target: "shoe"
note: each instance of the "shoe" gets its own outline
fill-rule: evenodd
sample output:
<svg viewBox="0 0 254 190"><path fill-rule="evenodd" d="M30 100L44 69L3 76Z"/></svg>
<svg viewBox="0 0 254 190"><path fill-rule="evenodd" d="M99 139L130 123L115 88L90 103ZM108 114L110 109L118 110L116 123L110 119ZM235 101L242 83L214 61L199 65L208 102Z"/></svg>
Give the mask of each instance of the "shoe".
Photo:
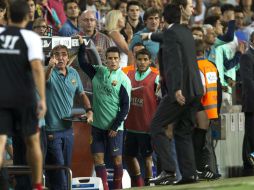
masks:
<svg viewBox="0 0 254 190"><path fill-rule="evenodd" d="M163 170L160 174L160 175L155 178L150 179L149 182L151 186L151 184L160 185L168 185L173 184L173 182L177 180L176 178L176 174L174 173L168 173L164 171Z"/></svg>
<svg viewBox="0 0 254 190"><path fill-rule="evenodd" d="M198 176L194 176L194 175L190 177L187 177L189 178L183 177L180 181L176 181L172 184L175 185L181 185L186 184L197 183L198 181L197 182Z"/></svg>
<svg viewBox="0 0 254 190"><path fill-rule="evenodd" d="M198 171L197 169L197 173L199 180L215 180L220 178L221 176L220 174L216 173L215 173L212 171L211 170L207 164L202 171Z"/></svg>
<svg viewBox="0 0 254 190"><path fill-rule="evenodd" d="M253 165L254 167L254 152L253 152L248 155L248 159L252 167Z"/></svg>

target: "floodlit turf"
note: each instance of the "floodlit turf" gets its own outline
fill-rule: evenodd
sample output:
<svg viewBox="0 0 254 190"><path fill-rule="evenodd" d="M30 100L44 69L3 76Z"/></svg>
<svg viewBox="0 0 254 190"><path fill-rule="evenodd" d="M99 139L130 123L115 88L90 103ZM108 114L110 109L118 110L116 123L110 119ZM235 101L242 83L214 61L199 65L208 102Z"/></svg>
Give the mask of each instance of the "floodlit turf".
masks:
<svg viewBox="0 0 254 190"><path fill-rule="evenodd" d="M254 176L252 177L244 177L234 178L222 179L214 181L203 181L198 183L185 185L177 185L158 186L150 187L136 188L132 188L130 189L146 190L144 189L153 190L254 190Z"/></svg>

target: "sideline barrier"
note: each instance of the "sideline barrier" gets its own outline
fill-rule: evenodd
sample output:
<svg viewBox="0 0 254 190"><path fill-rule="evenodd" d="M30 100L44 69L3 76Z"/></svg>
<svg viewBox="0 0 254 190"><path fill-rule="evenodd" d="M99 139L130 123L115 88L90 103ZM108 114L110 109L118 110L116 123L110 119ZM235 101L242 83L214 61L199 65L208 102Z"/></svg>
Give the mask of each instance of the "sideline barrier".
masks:
<svg viewBox="0 0 254 190"><path fill-rule="evenodd" d="M31 174L31 171L29 166L18 165L14 165L12 166L4 166L4 168L8 169L8 173L11 174L18 175ZM47 165L42 168L45 170L65 170L67 174L68 179L67 182L68 190L72 190L72 182L71 184L72 178L72 172L70 168L63 166Z"/></svg>

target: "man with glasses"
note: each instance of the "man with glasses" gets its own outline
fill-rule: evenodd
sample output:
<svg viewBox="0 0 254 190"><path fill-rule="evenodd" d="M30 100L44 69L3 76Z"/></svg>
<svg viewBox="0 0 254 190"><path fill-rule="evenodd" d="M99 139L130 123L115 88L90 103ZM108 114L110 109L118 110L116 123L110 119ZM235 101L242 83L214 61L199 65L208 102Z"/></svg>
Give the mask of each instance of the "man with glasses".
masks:
<svg viewBox="0 0 254 190"><path fill-rule="evenodd" d="M44 18L38 18L34 21L33 26L33 31L39 35L40 36L48 36L48 27Z"/></svg>
<svg viewBox="0 0 254 190"><path fill-rule="evenodd" d="M97 22L96 17L94 12L90 10L83 11L79 18L79 24L82 36L83 35L91 38L94 43L99 54L102 62L105 66L106 62L106 60L105 53L106 49L112 46L113 46L113 42L110 40L108 36L100 32L96 29L96 24Z"/></svg>
<svg viewBox="0 0 254 190"><path fill-rule="evenodd" d="M47 150L46 160L46 164L51 165L58 165L70 167L71 163L72 150L73 146L73 134L72 123L69 121L64 121L63 118L71 116L71 111L73 106L73 102L74 96L77 92L79 94L87 113L87 122L92 122L93 118L93 112L91 108L90 102L83 90L83 87L79 76L76 70L71 67L68 67L67 64L69 60L69 55L67 47L63 45L59 45L54 47L51 53L51 57L48 66L46 70L46 92L48 111L45 118L46 122ZM62 171L58 171L46 172L49 178L50 188L52 190L67 190L67 177L63 169Z"/></svg>

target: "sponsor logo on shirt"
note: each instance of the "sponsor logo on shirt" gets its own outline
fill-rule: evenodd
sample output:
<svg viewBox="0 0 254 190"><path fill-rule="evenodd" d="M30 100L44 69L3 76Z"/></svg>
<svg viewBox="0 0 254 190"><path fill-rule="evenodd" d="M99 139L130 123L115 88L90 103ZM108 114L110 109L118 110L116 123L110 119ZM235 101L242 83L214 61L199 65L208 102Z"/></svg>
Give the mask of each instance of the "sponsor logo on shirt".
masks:
<svg viewBox="0 0 254 190"><path fill-rule="evenodd" d="M136 97L132 97L131 100L131 105L138 106L139 107L143 107L144 101L144 99Z"/></svg>
<svg viewBox="0 0 254 190"><path fill-rule="evenodd" d="M208 84L217 83L217 77L216 72L207 72L206 75L206 77Z"/></svg>

